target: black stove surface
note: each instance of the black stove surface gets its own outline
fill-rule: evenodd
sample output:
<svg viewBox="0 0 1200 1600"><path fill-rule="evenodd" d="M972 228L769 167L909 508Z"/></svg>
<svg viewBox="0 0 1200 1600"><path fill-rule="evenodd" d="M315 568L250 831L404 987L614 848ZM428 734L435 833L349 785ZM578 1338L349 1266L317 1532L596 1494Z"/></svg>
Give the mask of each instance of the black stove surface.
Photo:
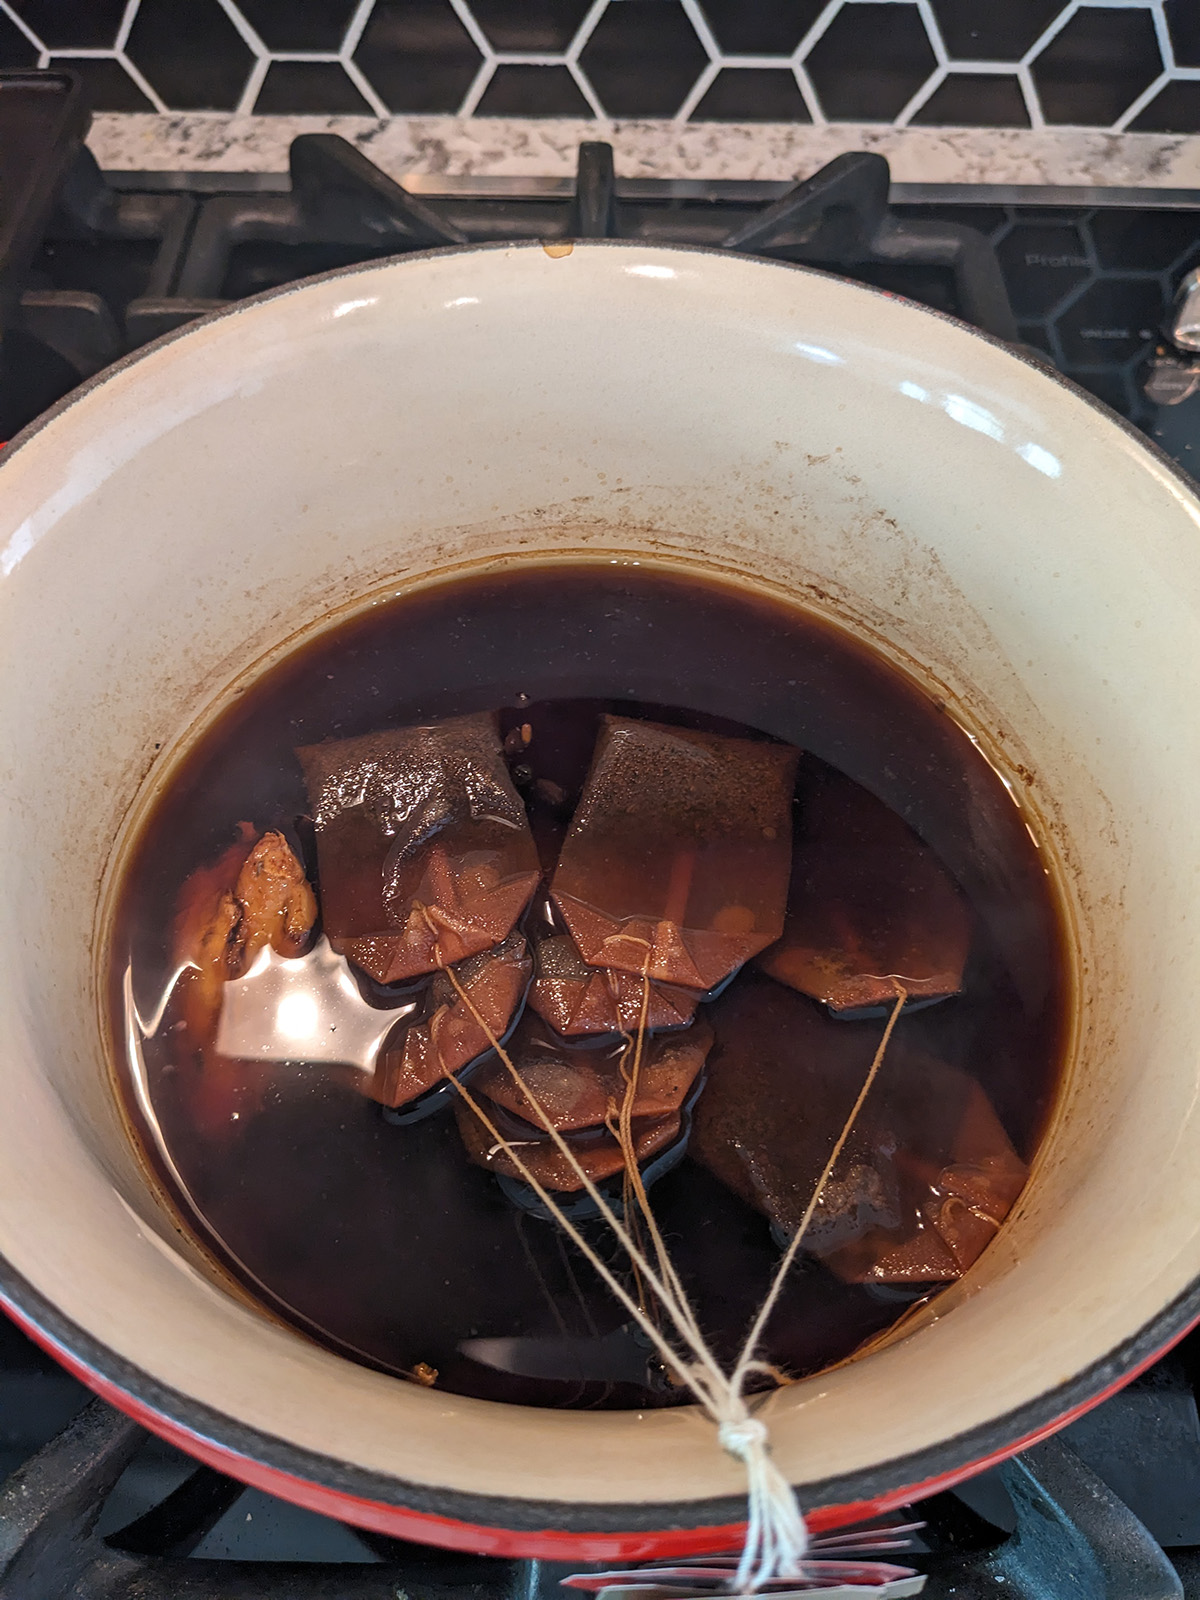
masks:
<svg viewBox="0 0 1200 1600"><path fill-rule="evenodd" d="M799 185L617 181L607 145L583 145L576 182L426 180L415 194L391 181L342 140L313 135L294 142L289 175L101 174L81 143L88 119L70 74L0 74L0 154L8 115L35 89L45 157L28 194L0 186L0 441L118 357L218 306L329 268L433 246L501 239L615 237L707 245L817 265L954 313L1055 365L1162 444L1185 468L1200 451L1200 394L1172 407L1147 400L1142 383L1178 280L1200 261L1200 193L893 188L882 157L851 153ZM155 1440L86 1392L0 1317L0 1600L552 1600L565 1567L441 1553L352 1529L241 1486ZM1193 1336L1141 1378L1055 1439L891 1519L925 1521L911 1563L928 1572L930 1600L1006 1595L1013 1600L1200 1600L1200 1336Z"/></svg>
<svg viewBox="0 0 1200 1600"><path fill-rule="evenodd" d="M578 181L426 179L415 193L390 180L347 143L330 135L296 139L287 175L100 173L85 149L77 150L54 210L21 274L19 303L9 316L0 365L0 439L9 438L62 395L120 355L208 310L319 272L417 249L507 239L616 236L649 242L704 245L819 266L952 313L1039 355L1153 438L1185 468L1200 451L1200 393L1174 406L1148 399L1144 385L1175 290L1185 274L1200 265L1200 191L1019 189L890 185L887 163L877 154L847 154L801 184L615 179L608 145L582 145Z"/></svg>

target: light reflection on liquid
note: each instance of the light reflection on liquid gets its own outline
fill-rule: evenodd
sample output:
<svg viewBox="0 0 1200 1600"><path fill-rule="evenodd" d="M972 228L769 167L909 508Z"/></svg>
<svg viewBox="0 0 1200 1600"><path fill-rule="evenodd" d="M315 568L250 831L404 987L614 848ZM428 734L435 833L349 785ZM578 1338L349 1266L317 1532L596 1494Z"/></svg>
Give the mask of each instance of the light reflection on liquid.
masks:
<svg viewBox="0 0 1200 1600"><path fill-rule="evenodd" d="M389 1009L373 1008L363 999L346 960L321 936L305 957L283 958L268 947L259 952L245 975L224 985L214 1053L235 1062L288 1064L293 1067L352 1067L365 1074L374 1073L381 1046L391 1031L419 1007L412 997ZM185 962L172 972L153 1010L144 1018L135 1000L133 965L128 962L122 977L124 1052L135 1105L145 1131L198 1236L214 1244L259 1299L328 1344L331 1337L301 1309L271 1286L214 1230L174 1158L154 1104L144 1046L158 1033L180 979L194 964ZM343 1338L331 1341L349 1357L380 1366L378 1357Z"/></svg>

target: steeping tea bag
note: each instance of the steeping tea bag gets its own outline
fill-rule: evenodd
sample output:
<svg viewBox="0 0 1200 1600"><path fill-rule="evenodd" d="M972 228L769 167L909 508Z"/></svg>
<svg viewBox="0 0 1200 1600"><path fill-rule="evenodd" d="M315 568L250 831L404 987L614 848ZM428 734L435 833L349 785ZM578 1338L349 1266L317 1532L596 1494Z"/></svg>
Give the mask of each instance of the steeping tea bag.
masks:
<svg viewBox="0 0 1200 1600"><path fill-rule="evenodd" d="M711 990L782 932L791 854L791 799L797 752L790 747L605 716L590 772L553 878L552 896L585 962L700 991Z"/></svg>
<svg viewBox="0 0 1200 1600"><path fill-rule="evenodd" d="M497 945L510 932L539 882L540 870L528 820L504 762L495 717L481 714L306 747L297 752L304 770L316 831L323 925L332 945L381 983L392 983L454 964Z"/></svg>
<svg viewBox="0 0 1200 1600"><path fill-rule="evenodd" d="M485 1062L469 1079L470 1094L491 1122L519 1151L529 1170L545 1187L562 1192L578 1191L582 1184L546 1131L546 1122L566 1136L585 1174L597 1182L624 1170L623 1154L615 1130L626 1088L621 1066L628 1061L626 1043L590 1049L566 1048L528 1012L504 1050L518 1077L499 1058ZM669 1146L681 1134L683 1108L703 1067L713 1034L703 1023L647 1043L640 1062L632 1128L638 1163ZM468 1103L460 1098L455 1107L466 1150L474 1162L499 1175L520 1177L508 1154L499 1148Z"/></svg>
<svg viewBox="0 0 1200 1600"><path fill-rule="evenodd" d="M959 992L970 944L970 915L964 898L937 858L897 814L856 783L830 768L822 768L804 787L802 816L794 847L788 909L782 937L756 959L769 975L840 1012L890 1007L895 995L894 980L900 980L911 1001L938 999Z"/></svg>
<svg viewBox="0 0 1200 1600"><path fill-rule="evenodd" d="M645 999L645 1027L650 1033L685 1026L693 1017L700 999L698 992L656 982L649 983L644 997L642 979L627 972L587 965L568 934L552 934L534 943L534 980L529 997L530 1007L560 1034L568 1037L635 1033L641 1024Z"/></svg>
<svg viewBox="0 0 1200 1600"><path fill-rule="evenodd" d="M944 1282L961 1276L991 1240L1024 1185L1027 1172L979 1085L968 1075L906 1045L898 1030L882 1070L825 1185L804 1236L803 1247L847 1281L898 1283ZM788 1234L800 1225L830 1152L833 1135L845 1124L878 1043L877 1028L847 1028L823 1015L812 1003L763 977L745 979L712 1009L716 1042L710 1055L705 1090L696 1107L690 1154Z"/></svg>
<svg viewBox="0 0 1200 1600"><path fill-rule="evenodd" d="M393 1110L407 1104L491 1049L490 1036L503 1039L528 986L532 965L525 940L513 932L496 947L467 959L454 969L463 993L453 985L447 972L439 971L431 980L411 1021L383 1048L368 1086L370 1096Z"/></svg>

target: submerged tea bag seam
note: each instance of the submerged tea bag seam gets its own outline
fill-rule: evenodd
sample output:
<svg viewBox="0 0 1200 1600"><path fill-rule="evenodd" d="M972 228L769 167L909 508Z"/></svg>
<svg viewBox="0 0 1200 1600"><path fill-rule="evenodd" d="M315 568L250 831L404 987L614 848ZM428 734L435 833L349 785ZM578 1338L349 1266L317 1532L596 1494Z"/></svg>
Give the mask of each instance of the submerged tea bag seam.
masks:
<svg viewBox="0 0 1200 1600"><path fill-rule="evenodd" d="M784 1255L731 1375L724 1374L703 1339L647 1205L643 1207L665 1271L659 1276L577 1160L494 1037L491 1044L539 1113L550 1137L559 1148L638 1271L658 1296L696 1362L682 1365L661 1332L582 1236L461 1083L454 1079L455 1088L542 1202L653 1344L670 1369L674 1369L717 1424L720 1445L746 1466L748 1487L747 1530L735 1580L736 1588L753 1591L775 1578L799 1576L808 1541L807 1529L792 1487L768 1456L768 1427L749 1410L741 1389L751 1372L769 1369L753 1355L829 1175L846 1143L877 1074L907 995L896 983L897 1000L859 1095L820 1177L799 1228ZM451 979L470 1009L476 1010L451 971ZM481 1027L490 1034L485 1021L476 1014Z"/></svg>

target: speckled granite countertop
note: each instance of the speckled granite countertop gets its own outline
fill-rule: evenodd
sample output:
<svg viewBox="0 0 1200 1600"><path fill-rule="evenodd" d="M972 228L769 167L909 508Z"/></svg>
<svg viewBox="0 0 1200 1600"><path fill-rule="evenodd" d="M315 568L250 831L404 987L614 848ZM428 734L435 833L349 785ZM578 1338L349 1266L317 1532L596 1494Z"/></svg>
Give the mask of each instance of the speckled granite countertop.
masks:
<svg viewBox="0 0 1200 1600"><path fill-rule="evenodd" d="M567 176L574 172L577 146L584 139L610 138L620 176L785 180L809 173L843 150L874 150L888 157L898 182L1142 186L1200 189L1200 137L1077 129L901 128L876 124L678 123L662 120L604 122L580 119L230 115L98 113L88 142L104 168L144 170L283 171L290 142L300 132L334 132L347 138L394 178L413 173L464 176Z"/></svg>

